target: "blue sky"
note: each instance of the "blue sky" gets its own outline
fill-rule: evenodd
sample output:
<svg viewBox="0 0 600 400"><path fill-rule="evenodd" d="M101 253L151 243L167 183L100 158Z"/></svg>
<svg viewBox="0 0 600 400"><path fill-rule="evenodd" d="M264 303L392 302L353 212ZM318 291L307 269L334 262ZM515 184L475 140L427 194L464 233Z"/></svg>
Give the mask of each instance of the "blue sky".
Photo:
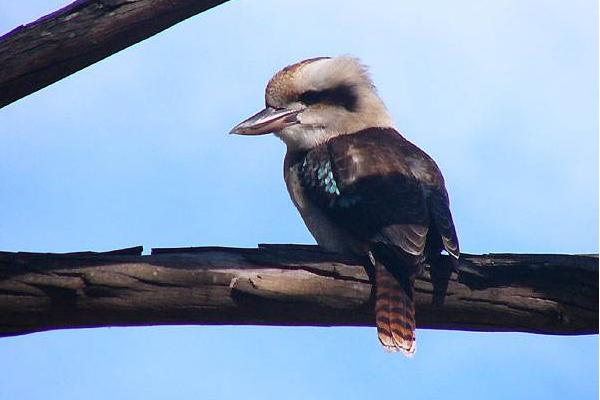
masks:
<svg viewBox="0 0 600 400"><path fill-rule="evenodd" d="M598 7L595 1L362 1L298 2L236 0L195 17L0 110L0 250L45 251L105 250L142 244L147 248L197 245L254 246L258 243L314 243L290 202L282 180L283 145L274 137L248 138L227 136L230 127L262 107L265 82L282 66L318 55L353 54L371 66L372 76L399 129L436 159L446 178L462 248L466 252L598 253ZM157 327L56 331L0 340L0 399L151 398L169 397L218 399L242 396L247 399L370 398L378 395L399 398L523 399L598 398L598 337L558 337L521 334L493 334L418 330L419 350L414 360L387 354L380 349L372 328ZM0 3L0 32L5 32L66 4L62 1L24 0Z"/></svg>

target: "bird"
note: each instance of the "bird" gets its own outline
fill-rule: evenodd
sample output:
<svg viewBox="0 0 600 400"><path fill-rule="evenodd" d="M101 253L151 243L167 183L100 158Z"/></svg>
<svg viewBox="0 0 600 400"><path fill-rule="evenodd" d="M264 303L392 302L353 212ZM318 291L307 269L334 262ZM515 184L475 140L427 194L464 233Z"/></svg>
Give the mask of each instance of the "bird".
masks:
<svg viewBox="0 0 600 400"><path fill-rule="evenodd" d="M284 179L292 201L318 245L327 251L361 257L369 262L374 276L375 319L379 341L386 350L412 356L416 351L414 289L415 280L426 264L435 265L444 251L456 262L460 255L458 238L450 209L448 195L440 169L431 157L404 137L395 127L393 120L377 92L367 67L357 57L345 56L319 57L304 60L283 68L270 79L265 89L265 108L234 127L230 133L241 135L259 135L272 133L281 139L287 147L284 163Z"/></svg>

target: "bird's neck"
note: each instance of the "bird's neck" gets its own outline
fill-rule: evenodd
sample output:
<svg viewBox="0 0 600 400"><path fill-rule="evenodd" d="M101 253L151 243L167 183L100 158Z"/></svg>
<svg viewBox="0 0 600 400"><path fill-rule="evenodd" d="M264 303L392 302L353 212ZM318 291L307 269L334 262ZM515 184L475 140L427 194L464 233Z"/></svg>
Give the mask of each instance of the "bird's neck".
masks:
<svg viewBox="0 0 600 400"><path fill-rule="evenodd" d="M308 151L326 142L339 134L339 133L316 126L294 125L274 134L278 137L285 143L289 152Z"/></svg>

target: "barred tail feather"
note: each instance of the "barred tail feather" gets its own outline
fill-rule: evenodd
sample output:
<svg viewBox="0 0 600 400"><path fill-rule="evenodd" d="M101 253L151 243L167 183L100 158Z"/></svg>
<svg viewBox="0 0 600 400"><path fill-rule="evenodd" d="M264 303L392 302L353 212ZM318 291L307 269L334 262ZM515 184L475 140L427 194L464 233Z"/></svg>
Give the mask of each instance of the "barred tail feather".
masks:
<svg viewBox="0 0 600 400"><path fill-rule="evenodd" d="M413 299L413 283L411 282L408 289L412 292L407 293L407 289L401 285L396 278L380 263L375 263L376 295L375 308L376 322L379 340L386 350L393 352L400 351L407 356L413 356L416 350L415 325L415 311Z"/></svg>

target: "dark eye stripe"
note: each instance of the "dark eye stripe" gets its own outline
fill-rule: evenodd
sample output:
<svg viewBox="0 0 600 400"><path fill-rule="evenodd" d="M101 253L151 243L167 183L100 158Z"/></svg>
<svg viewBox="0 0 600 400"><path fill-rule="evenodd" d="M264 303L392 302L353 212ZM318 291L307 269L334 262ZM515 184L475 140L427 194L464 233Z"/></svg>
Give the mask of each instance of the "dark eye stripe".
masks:
<svg viewBox="0 0 600 400"><path fill-rule="evenodd" d="M341 85L334 88L318 91L306 91L299 96L299 101L307 105L320 104L318 103L334 105L343 107L349 111L355 111L357 107L357 96L353 88L348 85Z"/></svg>

